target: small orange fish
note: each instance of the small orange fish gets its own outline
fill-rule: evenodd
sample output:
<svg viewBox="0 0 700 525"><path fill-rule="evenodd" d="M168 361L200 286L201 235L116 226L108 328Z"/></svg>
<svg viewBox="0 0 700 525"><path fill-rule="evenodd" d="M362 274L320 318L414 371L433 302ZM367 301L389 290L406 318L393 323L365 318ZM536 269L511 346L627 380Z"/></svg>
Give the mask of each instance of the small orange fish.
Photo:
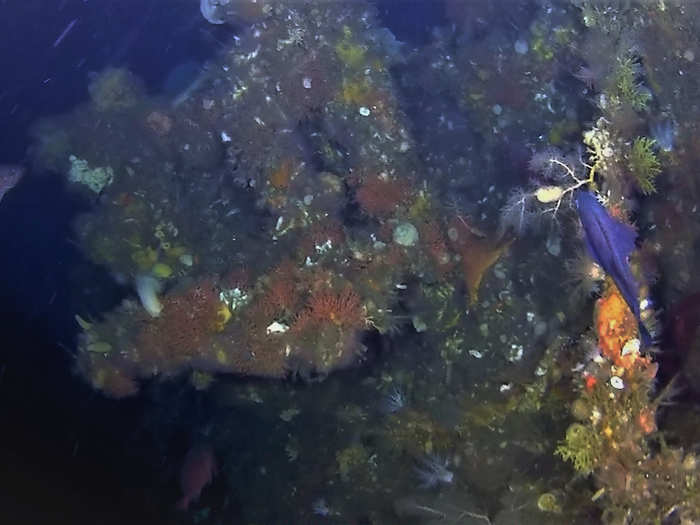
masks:
<svg viewBox="0 0 700 525"><path fill-rule="evenodd" d="M180 485L183 496L177 503L178 510L187 510L191 503L198 500L203 489L211 482L217 471L216 460L210 444L201 444L193 445L187 453L184 459L180 474Z"/></svg>

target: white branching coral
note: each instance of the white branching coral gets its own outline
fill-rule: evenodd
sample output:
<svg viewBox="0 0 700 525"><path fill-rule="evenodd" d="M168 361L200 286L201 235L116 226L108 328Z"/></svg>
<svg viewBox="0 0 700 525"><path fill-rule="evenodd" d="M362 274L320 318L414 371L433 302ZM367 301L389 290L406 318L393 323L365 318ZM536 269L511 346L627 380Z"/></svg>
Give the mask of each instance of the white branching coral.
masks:
<svg viewBox="0 0 700 525"><path fill-rule="evenodd" d="M511 192L500 212L500 228L501 232L512 231L519 235L536 226L543 216L548 215L555 219L563 202L577 190L592 185L601 162L603 153L598 142L585 141L588 147L588 162L584 161L581 155L575 156L565 156L555 148L550 148L534 153L528 165L535 175L532 185L528 188L518 188Z"/></svg>
<svg viewBox="0 0 700 525"><path fill-rule="evenodd" d="M500 210L499 225L499 229L502 234L508 231L512 231L517 235L522 235L534 226L538 218L537 207L534 197L534 193L525 191L523 188L517 188L510 193L505 204Z"/></svg>

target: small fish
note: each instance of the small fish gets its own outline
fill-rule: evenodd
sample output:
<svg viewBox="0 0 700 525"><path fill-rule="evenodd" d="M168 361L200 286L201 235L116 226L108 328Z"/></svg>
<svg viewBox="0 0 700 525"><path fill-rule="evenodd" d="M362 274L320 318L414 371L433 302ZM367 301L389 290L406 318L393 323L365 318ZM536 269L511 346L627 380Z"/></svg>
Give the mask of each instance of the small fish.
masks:
<svg viewBox="0 0 700 525"><path fill-rule="evenodd" d="M0 202L5 194L15 186L25 174L25 168L19 165L0 165Z"/></svg>
<svg viewBox="0 0 700 525"><path fill-rule="evenodd" d="M575 197L575 202L585 234L585 241L588 252L592 257L614 281L628 305L638 321L642 341L647 347L652 341L651 335L641 321L640 314L639 286L631 271L628 258L635 247L636 233L632 227L612 217L607 211L590 192L578 191Z"/></svg>
<svg viewBox="0 0 700 525"><path fill-rule="evenodd" d="M211 482L217 471L216 460L211 446L207 444L199 444L192 446L185 456L180 474L180 485L183 496L176 505L179 510L187 510L190 503L197 500L200 496L201 491Z"/></svg>

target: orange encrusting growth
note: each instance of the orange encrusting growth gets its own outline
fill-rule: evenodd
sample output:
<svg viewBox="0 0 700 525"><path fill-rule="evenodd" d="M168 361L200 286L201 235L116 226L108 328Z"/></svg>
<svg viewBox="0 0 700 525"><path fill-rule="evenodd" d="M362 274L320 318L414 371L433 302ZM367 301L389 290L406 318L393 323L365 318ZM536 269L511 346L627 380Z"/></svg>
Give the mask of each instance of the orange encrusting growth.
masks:
<svg viewBox="0 0 700 525"><path fill-rule="evenodd" d="M595 319L595 327L598 338L598 344L603 355L609 359L617 366L629 369L639 357L639 352L631 352L624 355L622 351L626 343L631 340L639 337L637 320L614 283L608 280L605 291L596 304Z"/></svg>
<svg viewBox="0 0 700 525"><path fill-rule="evenodd" d="M644 434L650 434L656 430L655 415L655 410L649 407L644 407L640 412L637 419L637 423Z"/></svg>
<svg viewBox="0 0 700 525"><path fill-rule="evenodd" d="M385 217L395 213L396 209L408 199L410 193L405 181L396 180L382 175L373 175L362 181L356 192L356 199L363 211L369 215L375 217Z"/></svg>

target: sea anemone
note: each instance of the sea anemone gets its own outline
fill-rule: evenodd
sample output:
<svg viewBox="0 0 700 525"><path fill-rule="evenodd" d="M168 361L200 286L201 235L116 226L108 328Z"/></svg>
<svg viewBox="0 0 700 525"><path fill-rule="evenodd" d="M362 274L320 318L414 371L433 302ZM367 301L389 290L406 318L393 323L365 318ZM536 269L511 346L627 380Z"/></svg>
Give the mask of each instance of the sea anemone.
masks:
<svg viewBox="0 0 700 525"><path fill-rule="evenodd" d="M576 79L584 83L588 89L593 89L600 81L601 77L600 72L590 67L586 66L580 66L579 68L573 75Z"/></svg>
<svg viewBox="0 0 700 525"><path fill-rule="evenodd" d="M384 395L380 403L380 411L385 414L392 414L401 410L406 406L407 402L405 394L401 388L395 385L389 392Z"/></svg>
<svg viewBox="0 0 700 525"><path fill-rule="evenodd" d="M510 193L505 204L500 208L499 225L499 233L502 235L511 231L517 235L522 235L532 228L538 223L540 216L536 209L533 194L527 192L522 188L517 188Z"/></svg>
<svg viewBox="0 0 700 525"><path fill-rule="evenodd" d="M420 488L432 488L442 484L452 484L454 477L454 473L447 468L449 464L447 459L432 454L419 459L419 465L415 466L415 471L420 481Z"/></svg>
<svg viewBox="0 0 700 525"><path fill-rule="evenodd" d="M556 175L560 169L558 165L551 160L555 159L564 162L564 157L562 153L558 148L552 147L547 147L545 148L534 152L528 162L528 167L529 171L536 175L538 175L545 179L549 179Z"/></svg>
<svg viewBox="0 0 700 525"><path fill-rule="evenodd" d="M673 120L667 119L663 119L651 123L649 127L650 129L651 136L655 142L655 145L664 152L669 152L673 150L675 140L677 132L677 127Z"/></svg>
<svg viewBox="0 0 700 525"><path fill-rule="evenodd" d="M605 273L601 266L594 261L584 252L579 252L575 257L565 261L565 269L569 275L565 283L570 292L569 297L570 305L575 306L581 304L593 295L599 293L605 277Z"/></svg>

